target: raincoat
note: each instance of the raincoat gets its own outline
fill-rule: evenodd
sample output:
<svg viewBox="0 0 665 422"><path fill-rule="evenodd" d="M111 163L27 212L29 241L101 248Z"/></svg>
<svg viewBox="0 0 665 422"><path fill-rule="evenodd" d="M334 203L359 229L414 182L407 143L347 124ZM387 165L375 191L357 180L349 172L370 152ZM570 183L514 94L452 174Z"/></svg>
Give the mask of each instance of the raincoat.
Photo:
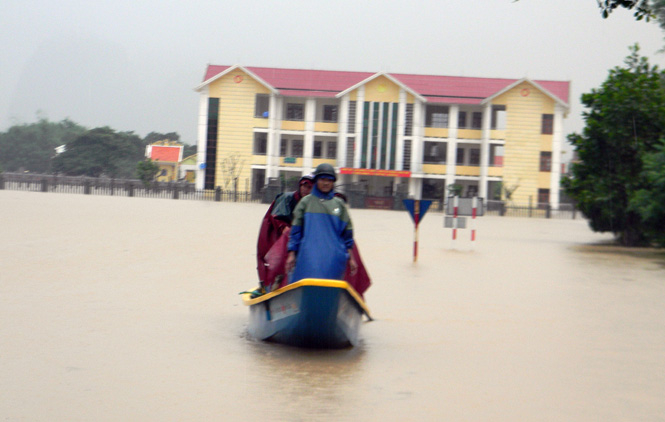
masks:
<svg viewBox="0 0 665 422"><path fill-rule="evenodd" d="M334 196L334 190L327 193L321 192L315 184L310 195L302 199L295 208L287 250L296 252L296 261L295 268L290 278L290 283L306 278L317 278L343 280L348 258L348 250L352 249L354 245L352 223L346 205L342 199Z"/></svg>

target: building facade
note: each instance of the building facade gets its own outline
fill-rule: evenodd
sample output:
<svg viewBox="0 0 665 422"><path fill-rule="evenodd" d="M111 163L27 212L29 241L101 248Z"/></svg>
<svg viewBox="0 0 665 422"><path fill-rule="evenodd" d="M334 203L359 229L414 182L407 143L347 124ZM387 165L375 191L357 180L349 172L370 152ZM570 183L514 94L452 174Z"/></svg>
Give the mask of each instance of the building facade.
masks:
<svg viewBox="0 0 665 422"><path fill-rule="evenodd" d="M442 200L452 186L465 197L478 196L488 199L503 199L511 191L510 200L520 203L530 201L558 206L561 171L562 123L568 111L569 82L399 74L309 70L210 65L201 84L194 89L200 93L196 185L198 189L233 188L260 191L271 178L296 179L324 162L332 164L340 174L337 185L341 190L361 190L371 199L392 198L398 191L417 199Z"/></svg>

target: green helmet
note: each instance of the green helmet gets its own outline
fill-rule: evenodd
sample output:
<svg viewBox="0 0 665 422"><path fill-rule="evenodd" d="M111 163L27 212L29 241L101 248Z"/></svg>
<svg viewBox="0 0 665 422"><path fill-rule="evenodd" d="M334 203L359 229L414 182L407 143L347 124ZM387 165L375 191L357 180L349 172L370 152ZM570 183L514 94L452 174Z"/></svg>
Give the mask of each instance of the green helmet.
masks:
<svg viewBox="0 0 665 422"><path fill-rule="evenodd" d="M324 175L327 176L332 177L333 180L336 180L336 175L333 166L327 163L322 163L317 166L313 173L314 177L314 180L318 179L319 177Z"/></svg>

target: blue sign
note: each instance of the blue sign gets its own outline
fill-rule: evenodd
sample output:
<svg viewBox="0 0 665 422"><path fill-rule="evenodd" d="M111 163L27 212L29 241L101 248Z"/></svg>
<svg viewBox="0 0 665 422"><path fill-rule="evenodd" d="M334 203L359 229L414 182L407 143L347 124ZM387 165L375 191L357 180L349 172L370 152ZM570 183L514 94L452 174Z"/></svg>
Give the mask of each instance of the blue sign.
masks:
<svg viewBox="0 0 665 422"><path fill-rule="evenodd" d="M423 219L432 202L431 200L422 200L404 199L403 202L405 206L409 212L412 219L417 224Z"/></svg>

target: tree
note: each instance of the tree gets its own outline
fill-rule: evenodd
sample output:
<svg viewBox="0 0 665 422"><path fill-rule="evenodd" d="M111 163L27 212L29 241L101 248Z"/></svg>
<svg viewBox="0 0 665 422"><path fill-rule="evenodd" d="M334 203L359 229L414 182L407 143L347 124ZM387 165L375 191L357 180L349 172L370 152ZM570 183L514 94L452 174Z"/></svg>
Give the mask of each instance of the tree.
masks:
<svg viewBox="0 0 665 422"><path fill-rule="evenodd" d="M36 123L11 126L6 132L0 134L0 163L5 171L17 171L22 170L39 173L50 173L52 169L52 159L55 154L54 148L72 141L86 131L85 128L67 119L60 122L49 122L46 118L41 118Z"/></svg>
<svg viewBox="0 0 665 422"><path fill-rule="evenodd" d="M164 134L155 132L150 132L143 140L146 145L154 143L154 142L167 140L170 141L179 142L180 136L178 133L174 132Z"/></svg>
<svg viewBox="0 0 665 422"><path fill-rule="evenodd" d="M649 4L648 0L597 0L599 7L600 7L603 18L607 18L614 10L620 7L632 10L634 9L634 16L636 20L640 20L646 17L647 22L653 15L652 8Z"/></svg>
<svg viewBox="0 0 665 422"><path fill-rule="evenodd" d="M624 68L616 67L610 71L607 79L600 88L581 96L582 104L589 109L583 113L586 124L582 134L572 134L568 137L580 160L572 165L572 177L565 177L562 182L567 194L577 202L577 206L588 219L593 231L612 232L622 244L629 246L648 245L652 237L640 211L641 202L637 202L638 192L645 190L650 191L649 173L644 174L644 163L652 153L657 153L662 142L660 138L665 129L665 74L655 66L651 67L646 58L638 56L639 48L636 44L626 59Z"/></svg>
<svg viewBox="0 0 665 422"><path fill-rule="evenodd" d="M54 159L54 170L69 175L84 175L92 177L98 177L102 175L113 177L124 177L129 178L135 176L137 162L143 160L145 152L145 145L139 137L131 132L117 132L108 127L103 127L89 130L72 142L67 145L67 150Z"/></svg>
<svg viewBox="0 0 665 422"><path fill-rule="evenodd" d="M158 164L149 158L144 159L146 160L140 161L137 165L136 174L146 187L155 179L160 170Z"/></svg>
<svg viewBox="0 0 665 422"><path fill-rule="evenodd" d="M655 244L665 248L665 138L661 138L659 146L657 144L655 152L646 154L643 161L644 165L643 175L647 182L645 187L637 191L630 203L630 208L640 214L645 230L646 237Z"/></svg>

